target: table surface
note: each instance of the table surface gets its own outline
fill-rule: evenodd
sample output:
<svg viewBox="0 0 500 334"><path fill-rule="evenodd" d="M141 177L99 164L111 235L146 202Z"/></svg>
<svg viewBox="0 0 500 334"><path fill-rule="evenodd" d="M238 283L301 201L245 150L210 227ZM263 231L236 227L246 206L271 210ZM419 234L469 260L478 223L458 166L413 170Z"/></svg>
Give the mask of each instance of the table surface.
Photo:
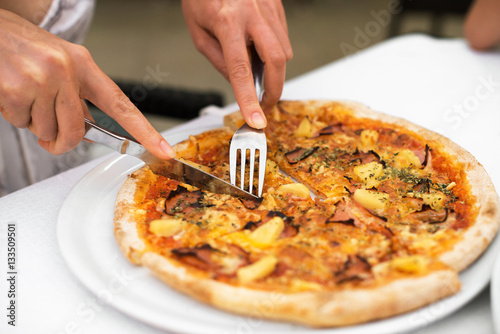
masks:
<svg viewBox="0 0 500 334"><path fill-rule="evenodd" d="M366 104L373 109L404 118L447 136L469 151L484 165L497 189L500 189L500 168L495 168L500 162L500 155L491 153L489 146L500 143L500 52L478 53L470 50L463 40L440 40L421 35L409 35L387 41L289 81L285 85L282 99L329 99L352 100ZM85 289L69 270L60 253L56 239L56 225L59 210L72 187L108 156L100 158L21 190L0 199L0 262L5 274L0 278L0 304L3 309L7 304L7 234L7 223L17 223L17 327L8 326L5 314L0 322L0 333L108 333L112 332L149 334L162 332L127 316L107 305L100 304L92 293ZM488 287L463 308L443 319L420 329L418 333L435 333L450 332L452 328L455 333L494 333ZM237 110L236 104L220 109L209 109L202 112L199 118L166 132L186 131L200 124L222 125L222 115Z"/></svg>

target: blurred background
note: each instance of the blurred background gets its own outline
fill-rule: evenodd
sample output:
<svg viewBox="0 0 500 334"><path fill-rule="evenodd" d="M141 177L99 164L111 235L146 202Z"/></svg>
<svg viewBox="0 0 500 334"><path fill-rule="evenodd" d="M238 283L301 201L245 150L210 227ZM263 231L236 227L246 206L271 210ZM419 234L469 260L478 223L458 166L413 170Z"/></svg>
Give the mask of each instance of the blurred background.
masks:
<svg viewBox="0 0 500 334"><path fill-rule="evenodd" d="M200 108L207 104L226 105L235 101L230 85L194 47L183 18L180 0L98 0L92 25L84 45L88 48L97 64L119 85L160 132L196 116ZM461 38L464 15L471 1L455 0L413 0L407 1L379 0L283 0L294 56L287 66L287 80L395 36L411 33L422 33L445 38Z"/></svg>

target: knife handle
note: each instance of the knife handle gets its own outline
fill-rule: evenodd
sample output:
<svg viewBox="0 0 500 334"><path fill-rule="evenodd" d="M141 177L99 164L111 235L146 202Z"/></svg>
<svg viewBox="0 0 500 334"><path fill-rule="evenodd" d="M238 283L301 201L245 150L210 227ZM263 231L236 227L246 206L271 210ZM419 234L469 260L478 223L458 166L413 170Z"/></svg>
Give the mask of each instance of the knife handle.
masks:
<svg viewBox="0 0 500 334"><path fill-rule="evenodd" d="M86 132L83 139L88 142L101 144L110 148L122 154L127 154L132 155L138 157L145 153L146 149L140 144L135 140L129 137L123 136L104 128L85 118L85 128Z"/></svg>

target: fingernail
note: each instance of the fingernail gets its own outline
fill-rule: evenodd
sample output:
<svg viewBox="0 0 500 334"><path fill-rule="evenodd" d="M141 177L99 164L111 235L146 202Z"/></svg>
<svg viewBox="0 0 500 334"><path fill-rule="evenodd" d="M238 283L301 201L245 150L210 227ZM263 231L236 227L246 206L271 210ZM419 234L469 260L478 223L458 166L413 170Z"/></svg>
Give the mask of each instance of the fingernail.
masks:
<svg viewBox="0 0 500 334"><path fill-rule="evenodd" d="M172 148L167 142L168 141L162 140L160 143L160 147L163 152L168 156L170 157L174 157L175 156L175 152Z"/></svg>
<svg viewBox="0 0 500 334"><path fill-rule="evenodd" d="M261 129L265 127L266 127L267 123L265 119L260 113L256 112L254 113L253 113L251 118L252 120L252 122L255 128Z"/></svg>

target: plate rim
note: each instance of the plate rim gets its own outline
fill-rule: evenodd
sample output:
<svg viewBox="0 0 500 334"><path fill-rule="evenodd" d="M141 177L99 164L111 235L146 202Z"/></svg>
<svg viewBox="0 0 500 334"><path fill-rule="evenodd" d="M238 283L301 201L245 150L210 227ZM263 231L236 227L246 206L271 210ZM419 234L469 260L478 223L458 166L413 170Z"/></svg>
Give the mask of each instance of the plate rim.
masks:
<svg viewBox="0 0 500 334"><path fill-rule="evenodd" d="M492 316L494 328L496 333L500 333L500 318L494 315L500 313L500 252L498 252L497 257L495 263L493 267L493 271L491 277L490 289L491 307Z"/></svg>

